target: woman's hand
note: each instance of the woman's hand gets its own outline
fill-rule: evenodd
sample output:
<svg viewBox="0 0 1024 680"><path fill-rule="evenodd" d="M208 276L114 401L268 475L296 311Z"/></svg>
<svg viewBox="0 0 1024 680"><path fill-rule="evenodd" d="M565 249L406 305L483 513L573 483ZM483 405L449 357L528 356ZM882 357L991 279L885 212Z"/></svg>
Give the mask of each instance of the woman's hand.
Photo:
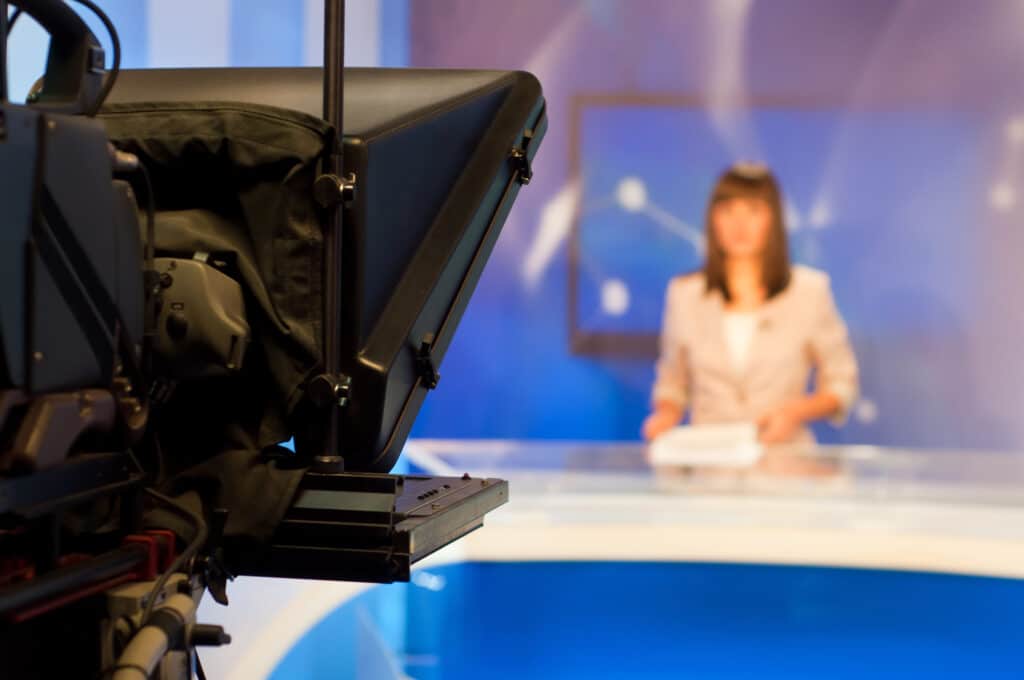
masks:
<svg viewBox="0 0 1024 680"><path fill-rule="evenodd" d="M834 416L841 408L841 402L836 395L828 391L821 391L789 402L781 407L764 415L758 420L759 438L762 444L776 444L788 442L806 424L822 418Z"/></svg>
<svg viewBox="0 0 1024 680"><path fill-rule="evenodd" d="M655 410L644 422L642 428L642 435L646 441L650 441L665 432L676 426L682 419L683 414L681 408L667 403L658 405Z"/></svg>
<svg viewBox="0 0 1024 680"><path fill-rule="evenodd" d="M759 439L762 444L770 445L784 443L792 439L803 425L803 421L798 415L795 409L787 405L766 414L758 420Z"/></svg>

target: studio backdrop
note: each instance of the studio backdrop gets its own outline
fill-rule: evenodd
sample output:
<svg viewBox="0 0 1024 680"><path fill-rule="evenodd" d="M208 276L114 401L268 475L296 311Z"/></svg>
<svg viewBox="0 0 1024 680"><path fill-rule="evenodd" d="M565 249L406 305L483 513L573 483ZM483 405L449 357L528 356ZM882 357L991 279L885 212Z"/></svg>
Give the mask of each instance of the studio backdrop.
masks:
<svg viewBox="0 0 1024 680"><path fill-rule="evenodd" d="M434 0L410 3L410 63L415 66L483 65L532 70L544 82L552 124L529 191L523 193L447 361L441 388L429 401L418 428L419 435L634 439L646 410L666 282L702 263L704 206L717 174L735 159L763 159L777 171L784 189L792 259L828 271L862 368L862 395L845 430L818 429L822 441L942 447L1019 448L1024 444L1024 268L1020 264L1024 235L1024 40L1024 3L987 0L967 5L956 0L636 0L524 0L514 3Z"/></svg>

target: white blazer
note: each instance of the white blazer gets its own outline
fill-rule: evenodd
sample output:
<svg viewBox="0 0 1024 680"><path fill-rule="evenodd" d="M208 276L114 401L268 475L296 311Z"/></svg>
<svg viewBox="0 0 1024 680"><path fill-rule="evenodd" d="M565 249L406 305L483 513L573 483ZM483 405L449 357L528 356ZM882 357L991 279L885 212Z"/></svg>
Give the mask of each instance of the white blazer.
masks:
<svg viewBox="0 0 1024 680"><path fill-rule="evenodd" d="M837 420L840 424L857 397L859 385L857 363L849 341L847 328L835 305L828 276L823 272L796 264L787 288L757 309L757 323L745 370L735 370L724 336L725 301L720 291L707 291L703 273L674 278L667 288L660 352L651 401L669 401L689 411L693 424L752 421L807 392L813 370L817 387L837 395L843 407ZM811 434L805 429L797 438L808 439Z"/></svg>

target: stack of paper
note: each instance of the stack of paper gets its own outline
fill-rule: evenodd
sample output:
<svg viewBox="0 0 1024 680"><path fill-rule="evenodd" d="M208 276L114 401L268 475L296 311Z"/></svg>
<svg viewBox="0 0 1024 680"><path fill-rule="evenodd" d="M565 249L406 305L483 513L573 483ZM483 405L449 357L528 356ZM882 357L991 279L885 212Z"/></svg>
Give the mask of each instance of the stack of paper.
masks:
<svg viewBox="0 0 1024 680"><path fill-rule="evenodd" d="M698 425L677 427L657 437L650 445L649 460L654 466L691 466L746 467L755 464L762 455L762 447L758 440L757 426L752 423Z"/></svg>

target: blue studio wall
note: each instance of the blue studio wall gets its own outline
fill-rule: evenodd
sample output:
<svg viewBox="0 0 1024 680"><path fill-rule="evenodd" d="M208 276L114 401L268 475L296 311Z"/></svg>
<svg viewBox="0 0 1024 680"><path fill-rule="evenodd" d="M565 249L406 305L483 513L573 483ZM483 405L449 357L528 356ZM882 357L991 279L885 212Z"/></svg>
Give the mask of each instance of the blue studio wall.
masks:
<svg viewBox="0 0 1024 680"><path fill-rule="evenodd" d="M118 30L122 49L122 67L143 68L238 66L283 66L318 65L322 59L323 0L119 0L98 0L98 4L111 18ZM347 3L346 57L353 66L403 66L408 59L408 0L358 0ZM20 101L41 73L45 60L47 41L44 33L33 21L20 21L10 38L10 91L13 100ZM111 44L103 26L89 11L77 5L81 14L106 49L109 63Z"/></svg>
<svg viewBox="0 0 1024 680"><path fill-rule="evenodd" d="M634 439L648 407L653 355L636 356L657 330L667 280L699 266L704 202L718 172L736 159L764 160L776 169L784 187L793 260L828 271L862 368L862 394L845 429L817 428L822 441L948 448L1020 449L1024 444L1024 424L1019 407L1024 391L1024 307L1016 303L1024 284L1018 261L1024 239L1020 165L1024 142L1024 91L1015 85L1024 73L1024 43L1018 37L1024 10L1019 3L930 0L823 2L815 0L525 0L515 3L433 0L412 5L410 62L413 66L522 68L536 73L545 87L551 126L535 166L535 180L520 197L445 363L440 389L430 397L415 431L418 435Z"/></svg>

